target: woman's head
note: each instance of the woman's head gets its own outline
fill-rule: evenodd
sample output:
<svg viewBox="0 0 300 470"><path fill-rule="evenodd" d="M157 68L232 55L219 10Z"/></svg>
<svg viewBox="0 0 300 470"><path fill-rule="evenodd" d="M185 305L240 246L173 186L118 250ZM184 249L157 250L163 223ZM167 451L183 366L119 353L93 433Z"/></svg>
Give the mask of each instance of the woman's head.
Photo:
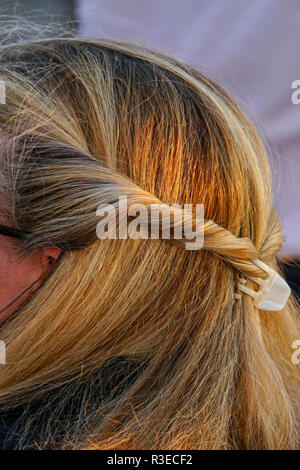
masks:
<svg viewBox="0 0 300 470"><path fill-rule="evenodd" d="M57 260L50 273L2 327L1 338L7 345L8 364L1 370L0 399L3 404L40 396L47 390L99 370L105 362L120 356L137 361L141 367L139 377L115 400L109 401L97 412L106 417L93 426L93 442L103 448L277 448L296 447L295 408L298 372L290 361L290 345L297 335L292 299L281 312L268 313L255 309L251 297L235 298L239 276L265 275L250 259L258 258L276 268L275 255L281 247L280 223L272 206L270 171L263 146L254 129L238 107L221 88L200 73L161 53L118 42L55 38L27 42L1 47L0 72L6 86L6 104L0 108L0 123L4 141L1 157L3 209L11 226L29 235L13 249L23 258L44 256L41 270L28 284L46 273L53 260ZM186 251L183 244L163 240L98 240L96 208L101 204L116 204L120 196L128 197L128 205L157 203L204 204L204 248L197 251Z"/></svg>

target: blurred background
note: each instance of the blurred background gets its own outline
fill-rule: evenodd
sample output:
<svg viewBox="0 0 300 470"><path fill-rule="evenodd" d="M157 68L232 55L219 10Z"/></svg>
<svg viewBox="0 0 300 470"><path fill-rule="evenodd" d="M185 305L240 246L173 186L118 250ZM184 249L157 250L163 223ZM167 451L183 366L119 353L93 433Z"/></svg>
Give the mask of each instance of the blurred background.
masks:
<svg viewBox="0 0 300 470"><path fill-rule="evenodd" d="M7 19L8 15L18 15L42 23L53 22L70 27L81 37L98 37L129 41L162 50L192 65L223 85L238 102L255 124L268 147L274 179L275 204L282 220L286 240L280 256L291 286L296 294L300 295L299 280L300 238L300 105L292 101L292 94L296 91L292 87L293 82L300 79L299 47L300 43L300 0L111 0L32 0L0 1L0 18ZM298 95L300 100L300 85Z"/></svg>

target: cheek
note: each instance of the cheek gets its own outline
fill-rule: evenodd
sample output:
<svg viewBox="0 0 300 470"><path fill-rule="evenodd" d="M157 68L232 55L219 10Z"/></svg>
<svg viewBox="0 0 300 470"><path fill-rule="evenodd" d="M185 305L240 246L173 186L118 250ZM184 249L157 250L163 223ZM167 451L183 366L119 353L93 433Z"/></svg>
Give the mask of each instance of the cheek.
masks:
<svg viewBox="0 0 300 470"><path fill-rule="evenodd" d="M34 279L34 273L29 259L24 260L16 253L7 247L8 246L1 245L0 250L0 310L14 298L27 288Z"/></svg>
<svg viewBox="0 0 300 470"><path fill-rule="evenodd" d="M2 302L16 293L22 283L22 277L16 261L15 256L11 254L7 248L2 245L0 248L0 302Z"/></svg>
<svg viewBox="0 0 300 470"><path fill-rule="evenodd" d="M22 296L21 294L37 279L38 273L30 257L22 258L13 251L6 249L1 244L0 249L0 326L14 311L21 304L30 296L35 289L28 289ZM14 299L16 301L9 305Z"/></svg>

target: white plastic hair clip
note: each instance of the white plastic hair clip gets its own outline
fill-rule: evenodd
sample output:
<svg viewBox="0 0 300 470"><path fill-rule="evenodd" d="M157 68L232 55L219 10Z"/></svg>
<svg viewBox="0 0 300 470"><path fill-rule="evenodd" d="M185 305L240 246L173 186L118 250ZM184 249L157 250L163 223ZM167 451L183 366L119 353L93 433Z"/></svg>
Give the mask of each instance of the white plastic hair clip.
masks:
<svg viewBox="0 0 300 470"><path fill-rule="evenodd" d="M285 305L290 295L291 291L290 287L282 277L271 268L261 261L257 259L252 259L253 264L254 263L268 274L268 278L262 279L255 277L249 278L261 286L259 287L257 292L245 286L246 281L245 279L241 279L238 285L239 290L254 298L254 306L259 309L270 311L280 311Z"/></svg>

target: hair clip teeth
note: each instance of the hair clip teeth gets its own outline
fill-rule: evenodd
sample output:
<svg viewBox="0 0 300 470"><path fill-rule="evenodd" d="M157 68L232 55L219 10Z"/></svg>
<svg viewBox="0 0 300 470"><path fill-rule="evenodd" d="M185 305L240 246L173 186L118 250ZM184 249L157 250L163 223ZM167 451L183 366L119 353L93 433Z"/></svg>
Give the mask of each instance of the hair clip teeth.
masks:
<svg viewBox="0 0 300 470"><path fill-rule="evenodd" d="M250 277L249 275L249 279L258 284L261 285L263 284L264 280L260 278L254 277Z"/></svg>
<svg viewBox="0 0 300 470"><path fill-rule="evenodd" d="M271 268L261 261L257 259L252 259L253 264L254 263L268 274L267 279L250 278L260 286L257 292L244 285L246 284L245 279L240 279L238 286L239 290L250 296L254 299L254 306L259 309L270 311L280 311L285 305L291 293L291 289L283 278Z"/></svg>

